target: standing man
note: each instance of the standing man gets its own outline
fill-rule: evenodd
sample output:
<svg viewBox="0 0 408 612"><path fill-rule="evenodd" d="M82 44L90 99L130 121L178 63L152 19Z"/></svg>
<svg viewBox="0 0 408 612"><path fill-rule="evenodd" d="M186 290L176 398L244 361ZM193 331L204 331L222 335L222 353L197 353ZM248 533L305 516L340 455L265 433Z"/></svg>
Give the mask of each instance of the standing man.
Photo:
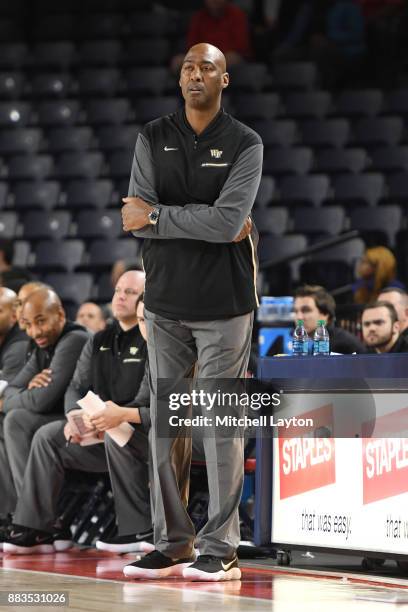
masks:
<svg viewBox="0 0 408 612"><path fill-rule="evenodd" d="M152 448L154 483L154 536L155 550L143 559L124 568L125 575L135 578L158 578L176 575L191 580L228 580L241 578L236 553L240 538L238 510L243 485L243 438L204 437L204 443L210 496L207 523L197 536L201 556L196 560L194 554L195 530L186 510L191 456L191 438L185 438L186 430L181 427L176 440L158 436L157 428L168 415L157 410L157 379L166 379L173 388L190 374L195 365L199 379L231 378L244 377L249 357L254 309L257 305L256 286L256 256L253 236L255 229L248 218L258 189L262 171L262 142L257 134L221 109L221 96L229 81L224 54L213 45L199 44L190 49L184 59L179 82L185 102L185 108L147 124L137 140L128 196L122 211L124 230L144 239L143 260L146 273L145 308L151 381Z"/></svg>

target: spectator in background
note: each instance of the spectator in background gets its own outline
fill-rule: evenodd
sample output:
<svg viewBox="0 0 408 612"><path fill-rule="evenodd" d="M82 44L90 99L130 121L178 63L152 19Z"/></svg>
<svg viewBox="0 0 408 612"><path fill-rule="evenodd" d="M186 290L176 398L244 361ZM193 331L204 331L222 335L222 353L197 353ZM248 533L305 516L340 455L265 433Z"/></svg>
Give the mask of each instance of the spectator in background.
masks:
<svg viewBox="0 0 408 612"><path fill-rule="evenodd" d="M362 327L363 339L368 349L368 352L375 353L403 353L408 352L408 338L405 334L400 335L400 325L398 319L397 311L391 303L383 301L375 301L364 308L362 315Z"/></svg>
<svg viewBox="0 0 408 612"><path fill-rule="evenodd" d="M16 302L16 315L18 324L21 330L25 331L25 324L22 315L23 304L24 302L30 294L39 289L52 289L47 285L39 281L31 281L21 286L18 292Z"/></svg>
<svg viewBox="0 0 408 612"><path fill-rule="evenodd" d="M383 246L367 248L357 267L357 280L353 285L354 302L358 304L366 304L377 299L381 291L386 287L395 287L404 288L403 283L397 280L396 275L397 262L392 252L387 248Z"/></svg>
<svg viewBox="0 0 408 612"><path fill-rule="evenodd" d="M251 49L248 18L245 12L227 0L204 0L204 7L192 15L187 34L187 48L203 42L214 45L224 53L229 68L251 58ZM184 58L184 54L173 57L171 67L175 74L179 71Z"/></svg>
<svg viewBox="0 0 408 612"><path fill-rule="evenodd" d="M400 335L405 335L408 339L408 294L403 290L397 287L387 287L378 295L378 301L387 302L393 305L397 313L398 319L400 326Z"/></svg>
<svg viewBox="0 0 408 612"><path fill-rule="evenodd" d="M83 326L91 333L95 333L103 330L106 326L106 320L102 308L98 305L92 302L84 302L79 308L76 315L76 323L77 323Z"/></svg>
<svg viewBox="0 0 408 612"><path fill-rule="evenodd" d="M0 288L0 398L8 384L18 373L23 367L25 363L27 350L29 341L27 335L19 327L17 323L16 310L16 305L17 295L11 289L5 288Z"/></svg>
<svg viewBox="0 0 408 612"><path fill-rule="evenodd" d="M13 265L14 249L13 241L10 239L0 238L0 285L11 289L17 293L22 285L33 279L31 273L27 270Z"/></svg>
<svg viewBox="0 0 408 612"><path fill-rule="evenodd" d="M294 312L296 320L301 319L304 321L304 326L311 340L312 340L319 320L323 320L327 323L330 339L330 351L344 354L359 353L365 353L365 348L357 337L345 330L334 325L336 303L334 299L322 286L316 285L304 285L296 290L294 298Z"/></svg>
<svg viewBox="0 0 408 612"><path fill-rule="evenodd" d="M46 289L38 289L29 295L23 305L22 317L24 317L27 335L35 341L36 346L28 362L7 387L0 402L0 514L6 514L14 510L16 498L21 488L32 439L37 429L43 425L59 418L63 412L63 400L65 391L70 381L83 346L89 336L84 328L66 320L65 314L60 299L53 291Z"/></svg>

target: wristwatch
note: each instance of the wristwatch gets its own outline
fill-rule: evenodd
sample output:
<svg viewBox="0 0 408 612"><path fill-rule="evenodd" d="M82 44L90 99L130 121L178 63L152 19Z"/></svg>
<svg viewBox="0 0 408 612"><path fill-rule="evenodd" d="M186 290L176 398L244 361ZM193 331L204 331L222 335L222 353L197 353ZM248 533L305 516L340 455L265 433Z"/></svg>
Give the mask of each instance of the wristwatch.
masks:
<svg viewBox="0 0 408 612"><path fill-rule="evenodd" d="M160 213L160 209L156 208L153 208L153 209L148 215L149 220L150 224L155 225L158 223Z"/></svg>

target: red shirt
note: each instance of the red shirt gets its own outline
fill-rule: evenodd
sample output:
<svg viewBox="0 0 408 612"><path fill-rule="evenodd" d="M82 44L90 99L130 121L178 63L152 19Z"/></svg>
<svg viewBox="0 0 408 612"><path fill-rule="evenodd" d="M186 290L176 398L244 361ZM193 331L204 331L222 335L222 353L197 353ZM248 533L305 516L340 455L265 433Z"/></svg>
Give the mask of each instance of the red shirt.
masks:
<svg viewBox="0 0 408 612"><path fill-rule="evenodd" d="M239 8L229 3L220 17L214 18L205 8L193 14L190 24L187 36L188 48L199 43L208 43L217 47L224 53L234 51L245 57L250 56L250 47L248 22L246 14Z"/></svg>

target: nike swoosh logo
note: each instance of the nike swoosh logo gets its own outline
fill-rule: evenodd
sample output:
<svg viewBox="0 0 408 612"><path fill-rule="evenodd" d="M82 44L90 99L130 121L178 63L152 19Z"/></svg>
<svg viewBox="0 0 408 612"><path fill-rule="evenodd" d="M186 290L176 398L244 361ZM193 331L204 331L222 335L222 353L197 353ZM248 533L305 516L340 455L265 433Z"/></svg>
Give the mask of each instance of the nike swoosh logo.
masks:
<svg viewBox="0 0 408 612"><path fill-rule="evenodd" d="M224 571L226 571L235 563L235 559L230 562L230 563L226 564L225 565L223 561L221 561L221 564Z"/></svg>
<svg viewBox="0 0 408 612"><path fill-rule="evenodd" d="M110 350L110 347L107 347L101 346L99 350L102 351L106 351Z"/></svg>
<svg viewBox="0 0 408 612"><path fill-rule="evenodd" d="M165 152L172 151L176 151L179 149L177 148L165 146L164 149Z"/></svg>

